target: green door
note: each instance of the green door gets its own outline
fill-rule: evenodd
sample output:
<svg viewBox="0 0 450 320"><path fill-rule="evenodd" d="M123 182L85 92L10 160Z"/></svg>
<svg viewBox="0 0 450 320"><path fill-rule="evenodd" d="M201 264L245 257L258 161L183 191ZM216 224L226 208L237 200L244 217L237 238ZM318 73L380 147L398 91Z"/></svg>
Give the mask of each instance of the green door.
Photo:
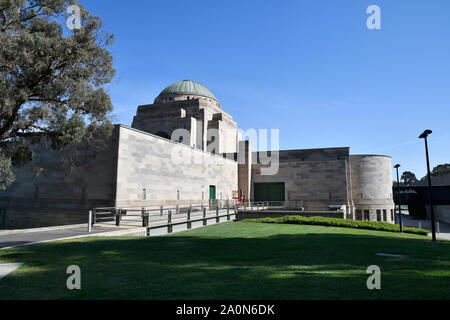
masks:
<svg viewBox="0 0 450 320"><path fill-rule="evenodd" d="M210 198L208 199L212 200L216 200L216 187L214 186L210 186Z"/></svg>
<svg viewBox="0 0 450 320"><path fill-rule="evenodd" d="M269 201L275 201L273 202L281 201L285 201L285 183L254 183L254 202Z"/></svg>

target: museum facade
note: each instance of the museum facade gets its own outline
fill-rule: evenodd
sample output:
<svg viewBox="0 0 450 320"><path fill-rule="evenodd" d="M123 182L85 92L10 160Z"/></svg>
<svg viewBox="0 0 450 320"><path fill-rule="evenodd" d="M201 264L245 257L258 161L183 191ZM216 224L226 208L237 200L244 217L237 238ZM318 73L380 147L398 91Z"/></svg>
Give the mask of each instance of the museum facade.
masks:
<svg viewBox="0 0 450 320"><path fill-rule="evenodd" d="M37 227L87 222L87 210L97 207L153 206L210 202L214 200L234 200L237 191L247 201L266 201L283 203L284 207L308 211L343 210L344 218L352 219L394 222L391 157L379 155L351 155L348 147L299 150L273 150L269 152L252 152L251 141L243 140L242 134L232 116L223 110L219 101L210 90L197 82L186 80L175 83L164 89L152 104L139 106L131 126L115 125L111 136L96 144L82 143L63 153L54 151L42 144L36 151L36 158L24 167L14 169L16 180L8 189L0 192L0 228ZM31 169L35 165L45 169L40 176L34 177ZM72 153L70 169L64 160L67 153Z"/></svg>

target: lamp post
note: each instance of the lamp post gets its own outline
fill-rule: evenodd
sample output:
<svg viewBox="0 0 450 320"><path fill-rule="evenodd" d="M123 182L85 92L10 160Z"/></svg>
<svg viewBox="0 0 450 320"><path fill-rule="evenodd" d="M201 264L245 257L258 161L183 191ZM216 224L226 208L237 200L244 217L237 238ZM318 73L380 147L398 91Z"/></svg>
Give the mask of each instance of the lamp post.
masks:
<svg viewBox="0 0 450 320"><path fill-rule="evenodd" d="M397 177L397 195L399 210L398 209L399 217L400 232L403 232L402 217L401 210L400 193L400 189L399 174L399 170L400 164L397 164L393 167L396 169Z"/></svg>
<svg viewBox="0 0 450 320"><path fill-rule="evenodd" d="M436 240L435 220L434 215L433 201L431 176L429 158L428 146L427 137L433 132L430 130L425 130L419 137L420 139L424 139L425 141L426 158L427 164L427 170L428 186L429 200L431 217L432 237L432 241L435 242Z"/></svg>

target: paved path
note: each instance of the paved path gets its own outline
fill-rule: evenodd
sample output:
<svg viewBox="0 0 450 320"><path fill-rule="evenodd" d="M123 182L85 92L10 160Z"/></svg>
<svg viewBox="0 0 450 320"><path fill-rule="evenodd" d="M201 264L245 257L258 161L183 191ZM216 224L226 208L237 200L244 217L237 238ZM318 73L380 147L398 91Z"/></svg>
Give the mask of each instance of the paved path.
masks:
<svg viewBox="0 0 450 320"><path fill-rule="evenodd" d="M51 230L47 230L31 232L29 231L10 234L11 233L6 232L2 234L4 232L0 232L0 250L13 247L28 245L35 243L46 242L56 240L60 240L70 238L82 237L90 234L87 231L87 226L82 227L78 227L61 229ZM111 231L111 228L94 228L91 234L96 234Z"/></svg>
<svg viewBox="0 0 450 320"><path fill-rule="evenodd" d="M6 264L0 264L0 280L5 277L10 273L14 271L24 264L22 263L10 263Z"/></svg>
<svg viewBox="0 0 450 320"><path fill-rule="evenodd" d="M105 236L121 236L120 232L124 232L136 230L143 226L140 214L132 215L124 216L119 228L115 226L115 222L102 223L96 224L91 233L87 233L87 224L82 225L64 226L37 229L21 230L8 231L0 232L0 251L11 248L45 242L68 239L88 236L105 234ZM155 226L167 224L167 214L162 216L152 216L148 226ZM184 214L173 215L172 221L173 223L186 221L188 215ZM217 216L214 210L207 213L207 218L211 219ZM198 212L192 215L191 219L198 219L204 216ZM222 210L222 214L225 212Z"/></svg>
<svg viewBox="0 0 450 320"><path fill-rule="evenodd" d="M407 227L412 227L417 228L421 227L422 229L429 230L431 233L431 220L413 219L408 215L402 215L402 217L403 225ZM440 222L439 225L439 231L436 225L436 232L441 231L436 235L438 239L443 239L450 240L450 225L445 223Z"/></svg>

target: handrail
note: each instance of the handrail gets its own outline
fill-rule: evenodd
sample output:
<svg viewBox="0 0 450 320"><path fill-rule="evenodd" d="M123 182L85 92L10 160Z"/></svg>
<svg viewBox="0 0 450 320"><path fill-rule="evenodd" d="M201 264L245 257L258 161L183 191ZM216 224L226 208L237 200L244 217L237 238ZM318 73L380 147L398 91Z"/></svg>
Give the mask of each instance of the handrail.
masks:
<svg viewBox="0 0 450 320"><path fill-rule="evenodd" d="M143 208L155 208L153 209L147 209L145 210L158 211L162 207L166 210L174 210L181 207L186 208L190 206L193 208L199 208L205 206L218 206L216 205L223 206L228 203L233 206L237 202L233 200L210 200L202 203L192 203L182 204L182 203L174 205L167 206L161 205L152 205L130 206L126 206L104 207L97 207L92 210L118 210L139 211Z"/></svg>
<svg viewBox="0 0 450 320"><path fill-rule="evenodd" d="M255 210L255 207L257 211L264 210L269 210L275 208L291 209L302 210L303 212L304 208L303 205L303 201L267 201L253 202L249 201L251 202L246 202L239 205L239 208L243 208L243 210Z"/></svg>
<svg viewBox="0 0 450 320"><path fill-rule="evenodd" d="M111 222L115 221L115 226L119 226L125 216L127 218L126 222L138 222L142 221L142 227L149 227L149 222L160 222L167 221L167 225L172 226L172 216L178 220L185 217L189 226L193 216L194 217L198 217L202 215L204 220L206 218L206 212L215 212L216 219L219 223L219 211L223 210L227 210L228 221L230 218L230 211L233 207L235 214L237 211L237 205L235 201L227 200L210 200L209 202L198 204L178 204L175 206L167 207L154 205L150 206L137 206L121 207L99 208L95 208L89 211L88 233L92 231L92 227L98 222L107 221ZM151 219L157 217L162 217L159 219ZM170 234L172 230L168 230ZM200 214L194 214L200 212Z"/></svg>

